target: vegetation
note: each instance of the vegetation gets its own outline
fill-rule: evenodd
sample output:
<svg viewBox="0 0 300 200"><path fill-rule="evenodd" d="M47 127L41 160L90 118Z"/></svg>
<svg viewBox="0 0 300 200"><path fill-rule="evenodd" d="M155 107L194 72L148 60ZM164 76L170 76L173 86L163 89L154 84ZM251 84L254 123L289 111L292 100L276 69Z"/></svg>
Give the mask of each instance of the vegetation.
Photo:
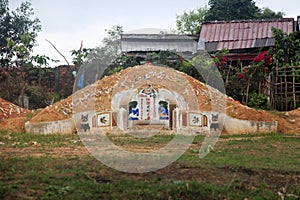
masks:
<svg viewBox="0 0 300 200"><path fill-rule="evenodd" d="M184 34L199 35L201 30L202 23L204 22L204 19L208 12L208 8L205 6L206 7L196 9L188 12L185 12L181 15L177 15L176 18L176 26L179 33Z"/></svg>
<svg viewBox="0 0 300 200"><path fill-rule="evenodd" d="M281 68L287 66L298 66L300 62L300 37L299 32L293 32L289 34L283 32L282 30L273 28L272 30L275 40L275 47L268 50L262 48L261 51L250 63L235 63L227 62L226 57L228 50L223 50L215 52L213 59L221 74L225 84L227 96L228 95L246 104L251 107L263 109L269 109L270 105L268 95L268 85L270 85L272 80L269 78L275 73L274 71L276 67ZM294 73L300 75L300 71L296 69ZM290 75L287 80L288 81L292 82ZM298 83L300 80L296 79Z"/></svg>
<svg viewBox="0 0 300 200"><path fill-rule="evenodd" d="M281 67L287 65L292 65L296 66L300 64L300 33L296 31L293 32L289 34L283 32L282 30L273 28L274 29L272 29L275 40L275 46L273 50L270 52L273 54L274 64L278 64L280 68Z"/></svg>
<svg viewBox="0 0 300 200"><path fill-rule="evenodd" d="M223 20L225 21L232 20L251 19L255 19L256 15L255 14L259 12L259 8L256 6L254 1L252 0L233 0L229 1L225 0L210 0L208 4L210 8L209 9L207 14L205 17L205 21Z"/></svg>
<svg viewBox="0 0 300 200"><path fill-rule="evenodd" d="M199 148L203 140L203 136L196 136L191 146L181 158L166 168L153 172L142 174L132 174L120 172L105 166L89 155L82 145L77 135L40 135L4 132L0 134L1 147L0 170L0 199L25 199L29 198L38 199L278 199L282 198L294 200L300 196L299 183L299 144L299 138L292 135L273 134L267 135L248 135L222 136L219 140L211 153L203 159L198 159ZM132 150L136 147L146 146L149 150L154 145L163 145L172 138L168 135L158 135L149 139L137 138L127 135L109 135L110 139L120 147ZM286 190L285 194L279 195L282 190Z"/></svg>
<svg viewBox="0 0 300 200"><path fill-rule="evenodd" d="M115 25L110 29L105 30L109 36L103 38L102 45L97 47L88 49L84 48L79 51L72 50L72 54L74 57L74 62L79 69L77 76L83 77L83 85L75 89L80 89L86 85L94 83L95 81L119 71L125 68L133 66L138 65L137 61L134 59L121 54L121 35L123 32L123 27L119 25ZM76 82L75 85L79 85Z"/></svg>
<svg viewBox="0 0 300 200"><path fill-rule="evenodd" d="M247 104L250 108L251 107L258 109L265 109L265 110L269 108L268 101L268 96L264 94L251 93L250 98Z"/></svg>
<svg viewBox="0 0 300 200"><path fill-rule="evenodd" d="M231 20L239 20L256 19L277 18L282 18L285 14L281 12L275 12L268 8L259 9L255 4L255 1L251 0L230 0L232 1L224 0L210 0L208 4L209 4L209 11L208 9L207 14L205 17L205 21L211 21L218 20L222 21L222 20L226 21Z"/></svg>
<svg viewBox="0 0 300 200"><path fill-rule="evenodd" d="M23 100L27 95L31 103L30 108L39 108L47 106L58 95L55 94L47 88L42 83L47 77L47 70L41 68L48 65L48 61L52 60L48 56L40 55L32 55L32 49L36 42L37 33L41 30L40 20L37 18L33 18L34 14L31 3L30 1L25 1L14 11L9 10L9 0L0 0L0 28L0 89L0 96L23 107Z"/></svg>
<svg viewBox="0 0 300 200"><path fill-rule="evenodd" d="M267 19L282 18L285 14L282 12L276 12L267 7L263 8L258 8L253 0L230 0L232 1L224 0L210 0L207 6L186 12L180 15L176 15L176 25L178 33L187 34L193 34L197 35L200 34L202 23L209 21L216 21L214 20L223 21L233 20L262 19Z"/></svg>
<svg viewBox="0 0 300 200"><path fill-rule="evenodd" d="M276 12L271 10L270 8L266 7L259 10L261 11L258 13L256 13L256 18L259 19L270 19L283 18L285 14L286 13L280 12Z"/></svg>
<svg viewBox="0 0 300 200"><path fill-rule="evenodd" d="M30 54L34 45L36 41L37 34L41 29L40 20L37 18L32 19L34 14L31 5L30 1L26 1L22 2L20 6L14 11L9 11L9 0L0 0L0 38L0 67L6 67L15 66L19 67L28 62L30 62Z"/></svg>

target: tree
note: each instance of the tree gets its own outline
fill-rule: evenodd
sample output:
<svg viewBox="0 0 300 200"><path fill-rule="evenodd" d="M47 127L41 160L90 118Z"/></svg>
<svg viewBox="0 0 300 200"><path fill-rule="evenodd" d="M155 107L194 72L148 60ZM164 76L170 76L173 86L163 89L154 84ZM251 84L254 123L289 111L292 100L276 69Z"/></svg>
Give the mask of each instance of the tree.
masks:
<svg viewBox="0 0 300 200"><path fill-rule="evenodd" d="M121 35L123 32L123 27L119 25L114 25L111 29L105 30L109 35L102 40L102 45L95 48L89 49L75 50L71 51L74 57L73 62L77 65L82 64L77 74L79 78L75 84L76 85L76 89L80 89L85 86L93 83L104 76L117 72L127 67L137 65L134 59L121 54Z"/></svg>
<svg viewBox="0 0 300 200"><path fill-rule="evenodd" d="M108 36L103 38L101 46L95 48L90 54L90 58L93 59L110 60L110 62L114 60L118 57L121 52L121 35L123 32L123 27L119 25L115 25L110 29L105 29L106 33L107 31Z"/></svg>
<svg viewBox="0 0 300 200"><path fill-rule="evenodd" d="M273 33L275 40L275 46L272 52L275 63L277 63L279 67L285 66L288 65L299 65L300 63L300 33L295 31L289 34L285 33L280 29L272 28Z"/></svg>
<svg viewBox="0 0 300 200"><path fill-rule="evenodd" d="M266 7L264 8L258 13L257 14L256 18L261 19L268 19L283 18L284 15L286 15L282 12L277 12L277 13L271 10L270 8Z"/></svg>
<svg viewBox="0 0 300 200"><path fill-rule="evenodd" d="M36 41L37 34L41 29L40 20L37 18L32 19L34 13L30 1L22 2L20 6L14 11L10 11L9 6L9 0L0 0L0 56L0 66L3 67L14 65L18 67L21 66L25 62L30 60L29 54L32 52L32 49ZM11 48L14 47L21 47L21 45L23 49L17 48Z"/></svg>
<svg viewBox="0 0 300 200"><path fill-rule="evenodd" d="M181 15L177 15L176 18L176 26L178 31L183 34L187 34L196 35L200 34L202 24L207 13L207 8L205 5L205 7L192 10L188 12L185 12Z"/></svg>
<svg viewBox="0 0 300 200"><path fill-rule="evenodd" d="M184 34L192 34L190 35L196 34L196 35L200 34L202 23L207 21L224 20L254 19L261 19L282 18L285 14L282 12L273 12L270 8L266 7L261 9L255 6L255 3L251 0L231 0L233 1L225 0L210 0L209 3L210 7L208 10L207 6L186 12L181 15L176 15L176 26L179 33Z"/></svg>
<svg viewBox="0 0 300 200"><path fill-rule="evenodd" d="M255 19L260 10L255 4L256 3L252 0L209 0L208 4L210 7L205 17L205 21L224 20L224 21L233 20L254 19Z"/></svg>
<svg viewBox="0 0 300 200"><path fill-rule="evenodd" d="M34 13L30 1L23 1L16 10L9 10L9 0L0 0L0 82L0 96L11 102L13 102L23 107L22 99L26 96L29 97L29 108L34 109L44 107L50 104L56 95L47 86L44 82L49 78L47 73L50 71L54 74L53 69L42 67L48 65L49 57L42 55L32 55L32 50L36 42L37 33L41 30L40 20L37 18L33 18Z"/></svg>
<svg viewBox="0 0 300 200"><path fill-rule="evenodd" d="M79 68L87 59L89 55L93 50L92 48L83 48L83 44L81 42L81 45L79 49L77 50L71 50L71 56L73 56L73 61L72 61L75 66L75 68L76 72L77 72Z"/></svg>

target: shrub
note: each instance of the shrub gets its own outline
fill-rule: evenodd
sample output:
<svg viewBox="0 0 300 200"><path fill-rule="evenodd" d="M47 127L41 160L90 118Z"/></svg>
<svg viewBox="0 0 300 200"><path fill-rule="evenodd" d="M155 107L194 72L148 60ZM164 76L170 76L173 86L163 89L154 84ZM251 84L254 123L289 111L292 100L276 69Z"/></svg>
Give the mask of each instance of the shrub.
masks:
<svg viewBox="0 0 300 200"><path fill-rule="evenodd" d="M250 95L250 97L249 101L247 105L250 107L252 107L258 109L268 109L268 96L264 94L260 94L254 93Z"/></svg>

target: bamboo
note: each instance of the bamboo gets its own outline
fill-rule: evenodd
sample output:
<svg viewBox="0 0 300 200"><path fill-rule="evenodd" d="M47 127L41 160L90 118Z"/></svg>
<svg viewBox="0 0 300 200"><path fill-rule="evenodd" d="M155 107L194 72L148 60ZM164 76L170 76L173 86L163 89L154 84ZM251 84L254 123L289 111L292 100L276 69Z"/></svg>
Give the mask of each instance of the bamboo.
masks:
<svg viewBox="0 0 300 200"><path fill-rule="evenodd" d="M287 93L283 92L280 92L282 93L275 93L275 94L279 95L283 95ZM287 94L288 94L293 95L294 93L292 92L288 92ZM300 90L299 92L295 92L295 93L296 94L300 94Z"/></svg>
<svg viewBox="0 0 300 200"><path fill-rule="evenodd" d="M284 75L285 85L285 111L289 110L288 109L288 97L287 99L288 96L287 91L288 89L286 75L286 67L284 71L285 77Z"/></svg>
<svg viewBox="0 0 300 200"><path fill-rule="evenodd" d="M295 87L295 77L294 68L292 68L292 72L293 76L292 78L293 78L292 82L293 86L292 84L293 94L293 99L294 107L293 107L295 110L296 106L296 102Z"/></svg>
<svg viewBox="0 0 300 200"><path fill-rule="evenodd" d="M300 82L297 80L300 78L300 74L296 74L296 69L300 69L300 66L289 66L283 67L279 69L278 62L276 62L275 70L273 76L272 83L273 83L270 96L271 100L271 104L273 108L288 110L293 108L295 109L300 104L300 100L298 98L300 95Z"/></svg>
<svg viewBox="0 0 300 200"><path fill-rule="evenodd" d="M274 91L277 92L278 90L278 89L277 85L275 85L278 81L278 62L276 62L275 72L276 74L275 73L275 78ZM274 95L274 101L273 108L275 108L276 110L277 106L277 95Z"/></svg>

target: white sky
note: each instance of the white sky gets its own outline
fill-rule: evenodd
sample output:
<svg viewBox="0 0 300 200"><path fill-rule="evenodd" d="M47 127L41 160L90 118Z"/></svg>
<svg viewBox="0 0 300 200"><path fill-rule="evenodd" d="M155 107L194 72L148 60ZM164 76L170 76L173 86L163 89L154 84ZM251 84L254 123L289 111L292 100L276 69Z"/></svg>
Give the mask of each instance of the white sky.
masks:
<svg viewBox="0 0 300 200"><path fill-rule="evenodd" d="M71 64L71 55L70 51L80 47L81 40L83 40L83 46L87 48L92 48L100 45L103 37L107 36L105 29L109 29L113 26L118 24L122 26L125 31L130 31L136 29L147 28L176 29L176 15L181 15L185 11L192 10L207 5L208 0L115 0L110 0L106 1L96 0L31 0L35 15L41 20L42 30L39 34L37 45L34 50L34 54L46 55L54 59L61 60L60 64L66 64L63 59L46 40L50 41L66 56ZM267 7L276 12L280 11L286 13L285 17L289 17L296 18L300 13L299 0L254 0L259 8ZM23 1L22 0L10 0L10 5L13 10Z"/></svg>

